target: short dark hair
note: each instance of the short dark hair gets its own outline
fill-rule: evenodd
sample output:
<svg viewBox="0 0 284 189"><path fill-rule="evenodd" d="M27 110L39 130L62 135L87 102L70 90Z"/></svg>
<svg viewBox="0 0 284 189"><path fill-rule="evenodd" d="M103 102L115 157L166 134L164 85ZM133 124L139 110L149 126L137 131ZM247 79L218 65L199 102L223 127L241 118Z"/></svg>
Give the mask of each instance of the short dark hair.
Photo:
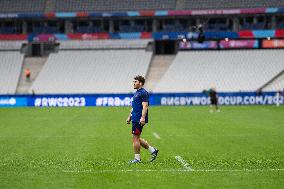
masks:
<svg viewBox="0 0 284 189"><path fill-rule="evenodd" d="M138 75L134 77L134 80L138 80L140 82L144 85L145 81L145 78L142 76Z"/></svg>

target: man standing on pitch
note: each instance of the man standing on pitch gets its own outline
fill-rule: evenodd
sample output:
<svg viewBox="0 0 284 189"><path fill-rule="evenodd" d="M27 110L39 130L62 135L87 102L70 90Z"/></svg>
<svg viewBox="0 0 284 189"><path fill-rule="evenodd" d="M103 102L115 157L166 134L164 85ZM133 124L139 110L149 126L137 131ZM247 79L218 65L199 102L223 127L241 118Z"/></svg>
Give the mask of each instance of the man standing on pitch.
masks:
<svg viewBox="0 0 284 189"><path fill-rule="evenodd" d="M133 83L133 87L137 90L134 94L132 104L132 109L126 121L128 125L132 120L132 125L133 145L134 151L135 157L134 155L134 160L130 161L131 164L135 163L139 163L141 162L140 151L140 145L144 148L149 150L152 156L150 160L151 162L156 159L158 153L157 149L149 145L148 142L141 138L140 138L143 128L148 121L148 113L149 99L149 95L147 91L143 88L143 86L145 82L145 78L141 76L136 76L134 79Z"/></svg>
<svg viewBox="0 0 284 189"><path fill-rule="evenodd" d="M212 114L213 110L213 106L215 106L216 111L219 112L220 112L220 110L218 106L218 96L215 88L211 88L209 91L210 103L210 111Z"/></svg>

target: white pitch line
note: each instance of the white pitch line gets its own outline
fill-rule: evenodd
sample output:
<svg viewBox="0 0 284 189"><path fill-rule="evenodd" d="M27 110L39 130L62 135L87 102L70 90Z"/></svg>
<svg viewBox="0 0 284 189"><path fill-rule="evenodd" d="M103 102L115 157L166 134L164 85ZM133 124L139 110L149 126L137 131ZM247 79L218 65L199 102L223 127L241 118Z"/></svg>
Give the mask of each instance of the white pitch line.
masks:
<svg viewBox="0 0 284 189"><path fill-rule="evenodd" d="M284 168L277 169L277 168L275 169L163 169L159 170L151 169L144 169L146 170L140 169L142 170L136 169L131 169L113 170L71 170L62 170L62 172L69 173L111 173L118 172L122 173L133 172L214 172L212 173L217 172L267 172L271 171L276 172L280 172L284 171Z"/></svg>
<svg viewBox="0 0 284 189"><path fill-rule="evenodd" d="M155 132L153 132L154 137L158 139L161 139L159 135Z"/></svg>
<svg viewBox="0 0 284 189"><path fill-rule="evenodd" d="M190 166L189 163L188 163L180 156L175 156L175 159L181 163L186 170L192 171L193 170Z"/></svg>

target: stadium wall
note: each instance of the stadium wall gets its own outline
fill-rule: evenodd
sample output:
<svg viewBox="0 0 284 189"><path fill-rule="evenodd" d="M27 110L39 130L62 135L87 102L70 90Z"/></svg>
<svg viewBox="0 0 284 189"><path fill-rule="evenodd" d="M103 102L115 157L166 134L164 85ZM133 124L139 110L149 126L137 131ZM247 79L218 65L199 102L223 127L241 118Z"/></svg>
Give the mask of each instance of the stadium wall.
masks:
<svg viewBox="0 0 284 189"><path fill-rule="evenodd" d="M131 102L132 94L102 94L74 95L67 94L65 95L0 95L0 107L74 107L97 106L130 106ZM220 105L263 105L284 104L284 96L276 93L277 92L266 92L259 94L252 92L238 92L236 93L218 93ZM150 106L185 106L208 105L210 104L210 100L208 96L204 93L157 93L153 94L150 94Z"/></svg>

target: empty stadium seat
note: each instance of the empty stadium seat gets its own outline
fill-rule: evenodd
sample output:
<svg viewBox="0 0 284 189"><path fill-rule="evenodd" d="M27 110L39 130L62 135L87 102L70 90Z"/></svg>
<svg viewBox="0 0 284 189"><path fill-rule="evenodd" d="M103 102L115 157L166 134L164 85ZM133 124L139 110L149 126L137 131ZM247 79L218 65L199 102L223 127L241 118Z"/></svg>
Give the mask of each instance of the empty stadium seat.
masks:
<svg viewBox="0 0 284 189"><path fill-rule="evenodd" d="M1 6L0 12L3 13L14 13L23 12L28 13L33 12L37 13L44 12L46 0L19 0L21 1L15 0L1 0L0 3L0 8Z"/></svg>
<svg viewBox="0 0 284 189"><path fill-rule="evenodd" d="M29 91L34 90L36 94L61 93L118 93L128 93L133 91L132 86L132 80L135 75L140 74L145 76L151 59L152 53L144 50L104 50L90 51L92 50L78 51L75 50L71 51L62 51L57 54L53 54L51 55Z"/></svg>
<svg viewBox="0 0 284 189"><path fill-rule="evenodd" d="M218 91L228 92L245 91L255 91L269 81L284 69L284 54L283 50L236 50L232 51L201 51L179 52L173 63L160 81L153 90L153 92L201 92L212 87L216 87Z"/></svg>
<svg viewBox="0 0 284 189"><path fill-rule="evenodd" d="M69 0L68 3L65 1L56 1L56 11L60 12L77 11L120 11L141 10L171 10L175 9L175 6L176 0L141 0L137 1L129 0L107 0L109 1L101 0L95 0L97 1L89 0L79 0L81 1L73 0Z"/></svg>
<svg viewBox="0 0 284 189"><path fill-rule="evenodd" d="M0 94L15 94L16 90L16 89L20 75L21 69L23 62L24 55L19 53L19 52L6 51L4 52L0 52Z"/></svg>
<svg viewBox="0 0 284 189"><path fill-rule="evenodd" d="M82 40L71 40L67 41L59 41L60 45L59 48L62 49L68 50L69 49L130 49L137 48L144 49L148 46L146 45L152 40Z"/></svg>
<svg viewBox="0 0 284 189"><path fill-rule="evenodd" d="M22 46L22 44L23 44L27 41L0 41L0 50L20 50Z"/></svg>
<svg viewBox="0 0 284 189"><path fill-rule="evenodd" d="M284 1L274 0L255 0L251 1L243 0L229 0L231 1L225 0L196 0L178 0L177 7L175 8L179 10L194 9L218 9L237 8L248 8L267 7L283 7L284 5Z"/></svg>

